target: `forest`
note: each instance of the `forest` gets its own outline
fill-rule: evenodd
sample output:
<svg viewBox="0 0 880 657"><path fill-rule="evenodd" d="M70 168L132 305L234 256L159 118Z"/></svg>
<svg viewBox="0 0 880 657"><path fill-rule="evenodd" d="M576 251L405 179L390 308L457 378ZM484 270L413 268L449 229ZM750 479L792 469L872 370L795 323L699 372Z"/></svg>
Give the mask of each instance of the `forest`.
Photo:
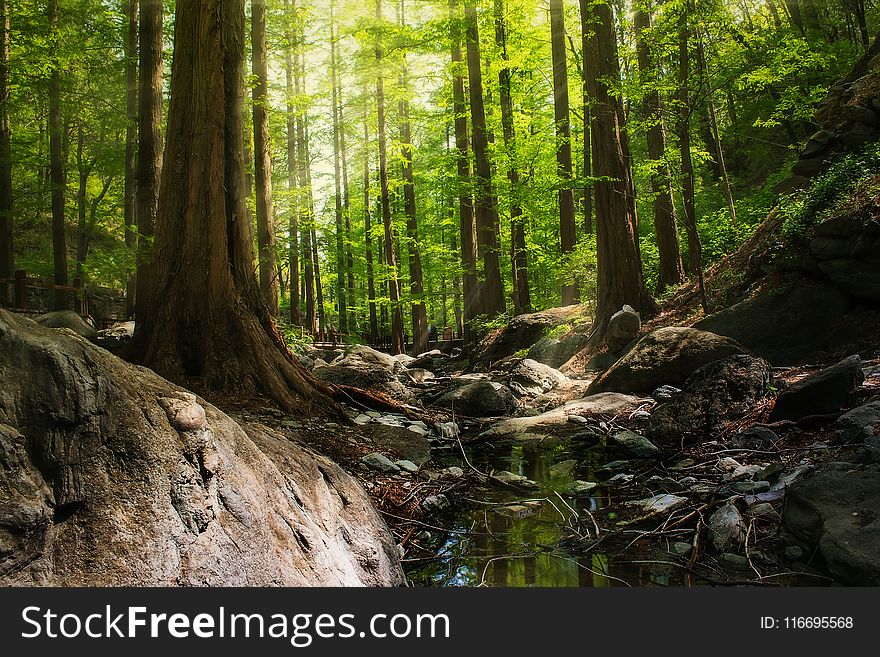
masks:
<svg viewBox="0 0 880 657"><path fill-rule="evenodd" d="M171 531L192 569L176 582L262 585L267 562L275 583L421 585L794 584L879 582L877 568L811 549L777 509L790 486L809 470L837 483L812 445L828 443L872 477L878 457L880 7L871 0L0 0L0 370L15 385L0 396L0 437L33 461L28 477L53 491L53 501L17 530L0 581L28 581L31 563L74 549L44 527L85 522L97 543L112 535L91 516L86 454L170 454L162 435L180 436L170 496L141 482L123 496L142 498L175 510L155 531ZM307 503L276 531L257 498L285 508L317 470L344 499L359 499L349 516L315 521ZM362 558L324 572L297 523L336 538L363 530L380 566L363 567ZM264 546L238 571L208 565L224 557L216 535L207 546L180 537L216 532ZM146 569L82 579L58 573L43 581L164 584L159 550ZM27 318L86 337L41 338ZM141 410L129 426L106 406ZM293 567L277 563L287 550L299 551Z"/></svg>

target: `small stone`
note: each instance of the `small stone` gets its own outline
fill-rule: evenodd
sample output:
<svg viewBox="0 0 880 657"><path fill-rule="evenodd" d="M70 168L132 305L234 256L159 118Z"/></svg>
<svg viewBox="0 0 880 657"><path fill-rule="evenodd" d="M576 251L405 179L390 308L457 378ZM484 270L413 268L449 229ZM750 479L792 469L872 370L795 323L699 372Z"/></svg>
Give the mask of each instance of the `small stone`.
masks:
<svg viewBox="0 0 880 657"><path fill-rule="evenodd" d="M744 572L750 570L751 567L747 558L743 556L731 553L723 553L717 557L718 564L723 567L732 570Z"/></svg>
<svg viewBox="0 0 880 657"><path fill-rule="evenodd" d="M412 473L418 472L419 468L416 464L411 461L405 459L401 459L394 462L401 470Z"/></svg>
<svg viewBox="0 0 880 657"><path fill-rule="evenodd" d="M607 480L606 484L623 484L631 482L635 476L631 474L619 473Z"/></svg>
<svg viewBox="0 0 880 657"><path fill-rule="evenodd" d="M430 514L439 513L449 508L450 503L446 495L442 494L432 495L424 499L421 505L424 510Z"/></svg>
<svg viewBox="0 0 880 657"><path fill-rule="evenodd" d="M756 518L760 518L772 521L780 521L780 515L770 503L759 503L752 506L747 509L747 515Z"/></svg>
<svg viewBox="0 0 880 657"><path fill-rule="evenodd" d="M568 422L575 424L584 425L588 424L589 420L583 416L577 415L568 415Z"/></svg>
<svg viewBox="0 0 880 657"><path fill-rule="evenodd" d="M632 431L623 431L612 436L612 441L628 453L637 458L646 459L658 458L660 454L659 449L651 442L646 438Z"/></svg>
<svg viewBox="0 0 880 657"><path fill-rule="evenodd" d="M444 423L437 423L435 427L441 438L448 439L454 439L458 437L460 433L460 430L458 426L455 422L446 422Z"/></svg>
<svg viewBox="0 0 880 657"><path fill-rule="evenodd" d="M643 512L652 515L671 512L679 508L688 502L687 498L682 497L671 494L662 494L643 499L624 503L628 506L640 507Z"/></svg>
<svg viewBox="0 0 880 657"><path fill-rule="evenodd" d="M697 483L697 479L691 476L687 476L678 480L680 485L687 486L691 486Z"/></svg>
<svg viewBox="0 0 880 657"><path fill-rule="evenodd" d="M651 397L658 402L663 402L671 400L676 395L682 392L682 389L669 385L662 385L651 393Z"/></svg>
<svg viewBox="0 0 880 657"><path fill-rule="evenodd" d="M764 466L758 465L742 465L733 470L729 475L725 475L725 479L729 481L736 481L744 479L752 479L757 474L763 471Z"/></svg>
<svg viewBox="0 0 880 657"><path fill-rule="evenodd" d="M504 484L524 488L539 488L540 484L527 478L527 477L506 471L495 472L492 478Z"/></svg>
<svg viewBox="0 0 880 657"><path fill-rule="evenodd" d="M687 458L678 462L669 469L674 470L683 470L691 467L695 465L695 460Z"/></svg>
<svg viewBox="0 0 880 657"><path fill-rule="evenodd" d="M735 459L728 457L724 457L717 462L717 467L722 470L732 472L742 466Z"/></svg>
<svg viewBox="0 0 880 657"><path fill-rule="evenodd" d="M739 481L730 485L729 488L732 492L739 494L755 494L768 491L770 488L769 482L763 481Z"/></svg>
<svg viewBox="0 0 880 657"><path fill-rule="evenodd" d="M428 433L427 429L423 428L420 426L413 424L410 425L405 428L410 431L418 435L423 436L427 435Z"/></svg>
<svg viewBox="0 0 880 657"><path fill-rule="evenodd" d="M803 550L798 546L794 545L790 545L785 548L784 552L785 558L791 561L796 561L800 559L803 555Z"/></svg>
<svg viewBox="0 0 880 657"><path fill-rule="evenodd" d="M565 493L575 497L587 496L599 485L595 483L581 480L575 480L566 488Z"/></svg>
<svg viewBox="0 0 880 657"><path fill-rule="evenodd" d="M377 418L381 417L381 413L380 413L376 411L367 411L366 414L367 415L372 418Z"/></svg>
<svg viewBox="0 0 880 657"><path fill-rule="evenodd" d="M709 537L716 550L723 553L731 548L738 548L745 541L746 529L742 516L736 506L728 502L711 515L709 521Z"/></svg>
<svg viewBox="0 0 880 657"><path fill-rule="evenodd" d="M458 478L463 477L464 473L463 469L457 466L451 466L442 471L445 473L445 474L453 478Z"/></svg>
<svg viewBox="0 0 880 657"><path fill-rule="evenodd" d="M687 558L691 553L693 548L690 543L682 542L673 542L670 546L669 552L675 556L681 558Z"/></svg>
<svg viewBox="0 0 880 657"><path fill-rule="evenodd" d="M364 414L360 414L354 418L354 422L359 425L365 425L370 423L373 419L368 415Z"/></svg>
<svg viewBox="0 0 880 657"><path fill-rule="evenodd" d="M596 474L600 476L605 476L617 473L628 468L629 466L629 462L625 460L616 460L599 467L596 471Z"/></svg>
<svg viewBox="0 0 880 657"><path fill-rule="evenodd" d="M396 473L400 471L400 467L393 462L380 452L374 452L361 458L361 462L368 467L376 471L383 473Z"/></svg>
<svg viewBox="0 0 880 657"><path fill-rule="evenodd" d="M577 461L573 459L570 459L551 465L549 469L551 474L558 476L570 476L572 472L577 466Z"/></svg>

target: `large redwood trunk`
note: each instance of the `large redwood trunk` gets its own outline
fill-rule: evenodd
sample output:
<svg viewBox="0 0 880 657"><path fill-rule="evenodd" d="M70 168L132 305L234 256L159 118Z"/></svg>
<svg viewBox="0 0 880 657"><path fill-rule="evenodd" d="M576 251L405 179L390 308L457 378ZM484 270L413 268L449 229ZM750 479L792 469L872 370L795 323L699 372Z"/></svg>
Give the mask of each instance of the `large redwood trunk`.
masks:
<svg viewBox="0 0 880 657"><path fill-rule="evenodd" d="M202 388L266 393L287 411L308 411L327 402L310 376L289 355L262 300L253 267L252 231L245 202L242 69L244 56L244 0L179 0L177 7L174 62L168 124L168 140L157 217L155 247L155 277L151 287L150 304L138 322L133 347L145 365L170 378L193 383Z"/></svg>
<svg viewBox="0 0 880 657"><path fill-rule="evenodd" d="M645 289L639 255L634 192L620 98L613 94L613 81L620 80L620 75L613 21L610 6L600 4L593 7L592 24L593 34L589 41L590 49L585 58L590 95L594 99L592 141L595 176L600 179L595 186L598 276L597 281L598 298L596 316L594 320L594 337L603 335L610 316L625 304L633 306L645 317L654 314L658 307Z"/></svg>

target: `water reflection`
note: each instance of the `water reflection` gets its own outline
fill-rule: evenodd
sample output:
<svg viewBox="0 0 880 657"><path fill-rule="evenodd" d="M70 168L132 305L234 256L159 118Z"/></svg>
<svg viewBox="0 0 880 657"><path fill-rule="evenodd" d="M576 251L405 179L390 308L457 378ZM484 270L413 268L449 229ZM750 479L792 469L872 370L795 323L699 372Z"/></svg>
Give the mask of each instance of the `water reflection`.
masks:
<svg viewBox="0 0 880 657"><path fill-rule="evenodd" d="M407 571L412 584L425 586L600 587L627 585L666 584L666 580L641 566L615 563L605 554L575 556L559 546L561 541L572 536L572 509L583 519L587 518L584 508L591 511L610 503L610 492L604 487L596 488L592 497L574 497L567 493L575 480L596 481L595 470L608 460L602 446L589 446L568 441L482 445L470 448L467 459L482 472L506 470L538 482L542 488L530 492L491 488L481 492L471 508L455 519L452 528L462 533L451 534L435 547L439 558L428 562L415 562Z"/></svg>

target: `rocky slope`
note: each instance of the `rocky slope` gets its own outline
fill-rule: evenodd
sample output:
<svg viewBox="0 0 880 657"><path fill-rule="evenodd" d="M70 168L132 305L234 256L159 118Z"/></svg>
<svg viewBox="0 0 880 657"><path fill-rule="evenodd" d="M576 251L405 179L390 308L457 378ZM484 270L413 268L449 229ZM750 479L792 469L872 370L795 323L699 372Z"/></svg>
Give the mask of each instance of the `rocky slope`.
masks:
<svg viewBox="0 0 880 657"><path fill-rule="evenodd" d="M129 365L67 330L53 330L0 310L0 516L0 583L11 585L399 585L404 581L390 533L358 483L332 462L261 424L240 426L218 409L145 369Z"/></svg>

